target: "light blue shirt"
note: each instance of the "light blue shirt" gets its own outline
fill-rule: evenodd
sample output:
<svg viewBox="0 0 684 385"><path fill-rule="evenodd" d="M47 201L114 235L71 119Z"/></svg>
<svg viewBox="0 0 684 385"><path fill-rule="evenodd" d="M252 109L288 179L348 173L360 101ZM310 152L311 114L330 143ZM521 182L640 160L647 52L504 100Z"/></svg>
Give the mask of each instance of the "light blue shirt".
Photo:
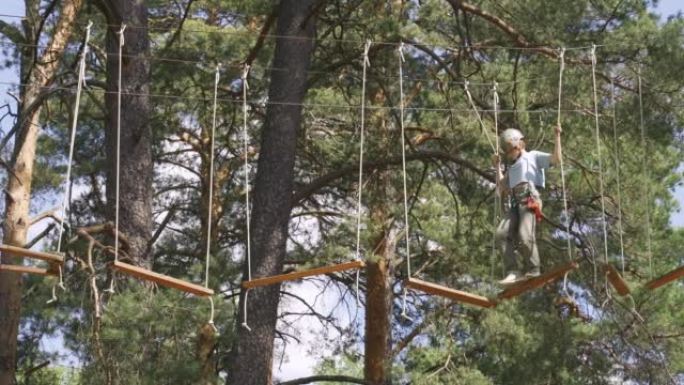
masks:
<svg viewBox="0 0 684 385"><path fill-rule="evenodd" d="M507 168L508 185L510 189L522 183L532 182L535 186L543 188L545 187L545 175L544 170L550 167L551 154L538 151L523 152L520 157L514 163Z"/></svg>

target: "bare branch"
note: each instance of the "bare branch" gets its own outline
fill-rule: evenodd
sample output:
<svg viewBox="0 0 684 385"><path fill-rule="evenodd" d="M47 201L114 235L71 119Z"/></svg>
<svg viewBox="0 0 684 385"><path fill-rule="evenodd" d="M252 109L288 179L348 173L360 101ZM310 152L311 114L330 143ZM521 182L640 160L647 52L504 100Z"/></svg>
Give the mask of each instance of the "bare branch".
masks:
<svg viewBox="0 0 684 385"><path fill-rule="evenodd" d="M316 376L305 377L293 380L278 383L278 385L299 385L315 383L320 382L340 382L356 384L367 385L371 385L371 383L363 379L353 377L349 376L339 375L318 375Z"/></svg>

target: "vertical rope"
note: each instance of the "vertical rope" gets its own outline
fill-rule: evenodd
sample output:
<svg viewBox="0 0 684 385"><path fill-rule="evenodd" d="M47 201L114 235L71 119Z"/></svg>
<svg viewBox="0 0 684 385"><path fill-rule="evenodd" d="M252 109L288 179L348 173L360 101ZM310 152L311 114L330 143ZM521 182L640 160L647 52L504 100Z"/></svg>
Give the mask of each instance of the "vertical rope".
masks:
<svg viewBox="0 0 684 385"><path fill-rule="evenodd" d="M220 66L217 65L215 71L215 76L212 113L212 124L210 140L209 185L209 195L207 213L207 233L205 253L205 287L209 288L210 268L210 263L212 223L213 205L214 164L215 160L215 140L216 126L218 85L220 80ZM208 323L213 326L214 324L214 315L215 311L213 299L210 295L209 297L210 305L210 318Z"/></svg>
<svg viewBox="0 0 684 385"><path fill-rule="evenodd" d="M567 255L568 260L572 260L572 247L570 227L570 218L568 209L567 196L565 177L564 161L562 153L562 148L560 148L561 155L560 158L560 163L561 181L563 205L564 219L566 230L566 239L567 243L566 247L568 252ZM558 92L557 115L556 125L561 128L562 89L563 83L563 77L565 66L565 61L564 57L566 48L562 47L559 52L559 75ZM567 279L568 275L567 272L564 276L563 285L564 292L569 296L567 287L568 281ZM559 141L559 147L561 144Z"/></svg>
<svg viewBox="0 0 684 385"><path fill-rule="evenodd" d="M114 256L115 262L118 262L119 242L119 205L120 183L120 148L121 126L121 106L122 84L122 54L124 43L124 32L126 28L126 24L122 24L118 33L119 37L118 60L117 103L116 144L115 193L115 225ZM114 293L115 273L113 270L110 286L105 292Z"/></svg>
<svg viewBox="0 0 684 385"><path fill-rule="evenodd" d="M608 264L608 247L606 215L605 213L604 184L601 149L600 132L597 90L596 75L596 45L592 45L591 55L592 67L592 76L593 94L595 129L595 137L596 141L599 172L599 182L602 216L603 244L604 248L604 263ZM596 275L596 264L594 267Z"/></svg>
<svg viewBox="0 0 684 385"><path fill-rule="evenodd" d="M122 84L122 52L124 44L124 32L126 28L126 24L122 24L119 32L118 33L119 37L118 64L118 77L117 100L117 116L116 133L117 137L116 142L116 153L115 200L115 261L118 261L119 239L119 208L120 186L120 152L121 130L121 106Z"/></svg>
<svg viewBox="0 0 684 385"><path fill-rule="evenodd" d="M87 25L83 48L79 62L78 75L70 136L70 141L66 175L64 185L64 194L60 211L58 243L57 248L58 253L61 251L62 239L64 231L64 225L67 209L70 202L71 190L71 175L76 132L80 108L80 99L84 82L85 82L86 60L92 24L90 20ZM58 284L52 288L52 298L47 303L51 303L57 301L56 287L60 287L62 290L66 290L64 283L62 266L58 265L59 279Z"/></svg>
<svg viewBox="0 0 684 385"><path fill-rule="evenodd" d="M646 210L647 240L647 249L649 264L649 275L652 280L653 276L652 253L652 242L651 225L650 212L651 202L650 175L647 159L648 148L646 139L644 119L643 106L642 80L641 73L641 65L640 63L637 70L638 86L639 112L640 119L639 123L642 146L644 149L644 165L647 171L647 182L644 187L645 187L646 193L644 194L647 201L645 206Z"/></svg>
<svg viewBox="0 0 684 385"><path fill-rule="evenodd" d="M250 65L245 65L241 76L242 84L242 91L243 101L242 105L243 119L243 146L245 174L244 182L245 188L246 225L246 253L248 280L252 280L251 267L251 234L250 221L251 217L249 189L249 169L248 114L247 96L248 84L248 77L250 69ZM245 292L243 307L243 318L242 327L251 331L248 325L248 297L249 291L248 288Z"/></svg>
<svg viewBox="0 0 684 385"><path fill-rule="evenodd" d="M76 133L80 108L80 101L83 85L85 81L86 59L88 52L88 47L92 25L92 21L88 22L85 38L79 64L78 76L73 114L70 135L70 141L69 152L64 190L64 195L61 208L60 221L60 228L58 240L57 251L61 250L63 232L64 230L64 223L71 193L71 183L70 185L72 167Z"/></svg>
<svg viewBox="0 0 684 385"><path fill-rule="evenodd" d="M368 54L371 46L371 40L367 40L364 47L363 57L362 74L361 106L360 129L359 163L358 182L357 213L356 246L356 258L357 260L361 259L360 252L360 240L361 230L363 178L364 141L365 135L365 102L367 73L367 69L370 65ZM356 296L357 306L360 302L359 298L360 280L360 270L357 268L356 275Z"/></svg>
<svg viewBox="0 0 684 385"><path fill-rule="evenodd" d="M616 173L617 193L618 219L618 228L620 247L621 269L623 276L625 272L624 242L623 237L622 213L621 204L622 199L621 192L621 171L618 136L617 131L617 107L615 95L615 89L613 77L611 77L611 103L613 110L612 123L615 152Z"/></svg>
<svg viewBox="0 0 684 385"><path fill-rule="evenodd" d="M399 77L400 105L399 104L402 158L403 193L404 207L405 232L406 252L407 278L411 278L412 274L411 267L410 240L410 235L408 215L408 203L406 162L405 139L404 110L403 71L403 63L406 61L403 53L404 45L402 41L398 48L399 59L398 57ZM407 309L407 290L404 286L402 304L402 316L405 318L410 319L406 311Z"/></svg>
<svg viewBox="0 0 684 385"><path fill-rule="evenodd" d="M474 114L479 122L482 131L489 143L493 151L498 154L498 137L494 139L497 143L495 144L486 128L483 120L479 112L477 107L474 102L472 96L468 87L469 83L467 80L464 83L464 91L471 106Z"/></svg>
<svg viewBox="0 0 684 385"><path fill-rule="evenodd" d="M494 230L492 236L492 254L490 258L490 275L494 280L494 273L496 260L497 246L496 240L497 236L498 214L501 204L502 193L499 188L498 176L500 171L501 163L499 156L500 152L500 143L498 138L499 134L499 126L498 122L499 106L498 84L494 81L493 86L493 102L494 116L495 136L494 153L497 157L497 163L495 167L495 178L496 182L495 191L494 207L493 226ZM467 92L468 96L472 105L472 99L468 90ZM483 126L483 131L486 132ZM474 103L473 108L475 109Z"/></svg>

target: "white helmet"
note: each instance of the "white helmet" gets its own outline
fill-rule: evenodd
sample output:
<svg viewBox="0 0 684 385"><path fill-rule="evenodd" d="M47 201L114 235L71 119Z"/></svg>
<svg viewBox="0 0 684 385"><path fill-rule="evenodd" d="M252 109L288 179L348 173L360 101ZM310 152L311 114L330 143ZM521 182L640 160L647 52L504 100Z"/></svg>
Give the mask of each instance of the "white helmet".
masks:
<svg viewBox="0 0 684 385"><path fill-rule="evenodd" d="M500 139L501 141L501 145L505 151L520 146L520 142L524 139L523 133L517 129L512 128L508 128L502 132Z"/></svg>

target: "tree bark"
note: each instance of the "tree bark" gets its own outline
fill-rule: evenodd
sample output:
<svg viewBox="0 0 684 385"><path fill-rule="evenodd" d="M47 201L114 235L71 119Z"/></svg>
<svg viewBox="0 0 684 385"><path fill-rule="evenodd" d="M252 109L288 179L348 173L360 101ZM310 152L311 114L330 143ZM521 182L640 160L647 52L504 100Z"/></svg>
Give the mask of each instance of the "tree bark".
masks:
<svg viewBox="0 0 684 385"><path fill-rule="evenodd" d="M148 14L145 2L134 0L106 0L99 4L105 13L109 26L106 39L107 55L107 93L105 102L107 111L105 134L107 165L107 219L114 221L116 198L115 194L116 184L117 126L118 112L117 108L119 29L122 22L127 25L124 34L121 81L122 91L121 102L120 163L119 230L128 237L130 248L124 251L132 258L134 263L145 266L151 266L147 247L152 235L153 225L152 209L153 187L152 134L149 120L151 112L149 97L150 81Z"/></svg>
<svg viewBox="0 0 684 385"><path fill-rule="evenodd" d="M314 5L316 0L282 0L280 5L276 35L290 38L277 38L273 66L279 69L271 72L271 82L269 92L269 104L261 141L261 148L254 191L254 199L251 223L252 267L252 277L263 277L282 273L288 234L288 226L292 205L294 169L297 133L301 123L301 105L307 89L307 75L314 45L315 24ZM233 349L229 375L230 383L242 385L263 385L272 383L272 367L274 340L279 300L280 284L249 291L247 308L250 331L240 327ZM245 297L244 291L240 298L238 323L242 322Z"/></svg>
<svg viewBox="0 0 684 385"><path fill-rule="evenodd" d="M370 186L368 197L371 221L376 224L378 231L374 236L372 248L373 256L367 260L366 276L367 284L365 322L365 330L364 377L367 382L374 385L383 385L391 382L391 322L393 294L391 285L392 281L392 263L395 256L396 240L396 231L391 226L392 211L388 205L391 180L388 169L383 169L376 172L376 178ZM379 127L379 139L388 156L392 145L391 135L388 126L387 117L384 112L378 112L373 119L375 127ZM386 99L386 95L382 89L378 89L374 96L374 104L383 104Z"/></svg>
<svg viewBox="0 0 684 385"><path fill-rule="evenodd" d="M21 76L26 85L21 94L19 110L19 128L16 137L6 191L4 231L3 243L20 247L26 244L29 225L29 214L32 182L37 140L40 132L40 119L41 107L33 108L34 103L40 96L42 89L50 85L54 80L66 46L69 40L74 22L82 4L82 0L64 0L62 4L59 18L44 53L34 61L32 48L24 48L21 57ZM22 280L19 274L0 272L0 385L8 385L15 384L15 378L17 358L17 340L21 309ZM24 38L36 45L39 37L34 36L35 26L40 21L35 18L27 18L24 24ZM26 2L27 13L35 10L36 2ZM3 259L5 263L15 263L17 259L4 255Z"/></svg>

